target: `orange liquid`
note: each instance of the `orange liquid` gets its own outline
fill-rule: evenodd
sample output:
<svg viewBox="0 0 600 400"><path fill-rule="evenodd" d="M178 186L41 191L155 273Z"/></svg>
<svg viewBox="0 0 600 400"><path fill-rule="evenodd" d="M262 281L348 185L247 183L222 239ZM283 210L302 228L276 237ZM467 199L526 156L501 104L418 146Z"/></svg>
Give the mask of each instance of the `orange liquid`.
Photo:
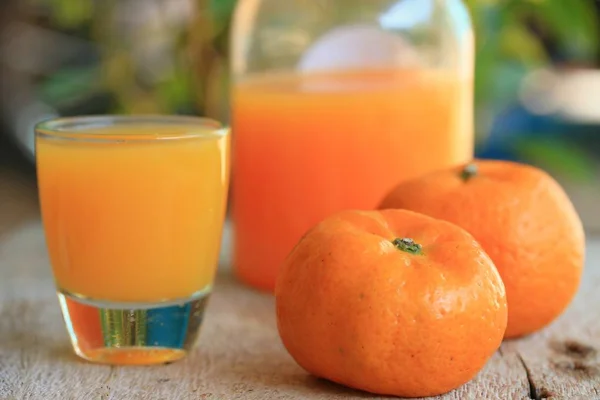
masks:
<svg viewBox="0 0 600 400"><path fill-rule="evenodd" d="M38 176L42 213L50 259L59 290L91 299L118 302L156 302L187 297L210 286L217 266L228 184L228 137L211 133L207 130L205 135L180 139L135 140L107 143L58 140L37 137ZM191 126L132 126L103 127L97 131L110 137L188 133Z"/></svg>
<svg viewBox="0 0 600 400"><path fill-rule="evenodd" d="M467 161L473 156L473 142L471 82L441 71L390 70L386 71L363 71L325 75L255 77L237 84L233 93L233 126L234 130L232 199L235 228L234 261L237 275L249 285L272 291L279 266L306 230L330 214L343 209L371 209L377 206L386 192L399 182L436 169Z"/></svg>

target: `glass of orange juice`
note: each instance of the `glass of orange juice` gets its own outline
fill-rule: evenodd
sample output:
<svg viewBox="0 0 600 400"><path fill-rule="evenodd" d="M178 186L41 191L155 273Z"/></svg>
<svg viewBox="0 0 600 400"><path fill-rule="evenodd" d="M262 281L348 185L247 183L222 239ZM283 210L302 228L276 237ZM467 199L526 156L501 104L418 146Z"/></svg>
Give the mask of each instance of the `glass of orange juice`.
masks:
<svg viewBox="0 0 600 400"><path fill-rule="evenodd" d="M38 182L42 216L48 250L62 311L74 350L82 358L95 362L113 364L152 364L168 362L181 358L192 348L198 335L218 263L222 229L225 215L229 173L229 130L217 122L202 118L178 116L92 116L53 119L36 126L36 150Z"/></svg>

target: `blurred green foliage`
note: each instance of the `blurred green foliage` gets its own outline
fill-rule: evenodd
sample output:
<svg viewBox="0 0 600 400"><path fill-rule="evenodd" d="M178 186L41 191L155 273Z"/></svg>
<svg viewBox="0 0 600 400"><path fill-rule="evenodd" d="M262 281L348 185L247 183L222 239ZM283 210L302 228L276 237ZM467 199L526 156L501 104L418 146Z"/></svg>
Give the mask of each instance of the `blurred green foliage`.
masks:
<svg viewBox="0 0 600 400"><path fill-rule="evenodd" d="M478 110L479 134L484 133L495 111L499 110L516 101L521 80L531 70L549 65L552 61L542 40L544 36L558 45L558 52L567 63L589 63L598 58L600 34L598 16L592 0L465 0L471 12L476 35L476 63L475 94Z"/></svg>
<svg viewBox="0 0 600 400"><path fill-rule="evenodd" d="M540 167L552 174L560 177L574 183L596 183L597 170L596 166L597 162L591 154L582 147L573 143L568 140L568 135L563 138L552 137L542 138L531 138L526 135L517 136L514 141L514 147L516 155L519 159L525 160L529 163Z"/></svg>
<svg viewBox="0 0 600 400"><path fill-rule="evenodd" d="M516 103L520 85L524 77L534 69L575 65L593 65L598 59L600 47L600 30L597 11L592 0L467 0L475 28L477 44L476 49L477 54L475 84L476 126L480 141L484 140L494 119L500 111ZM595 156L585 149L573 144L569 134L548 138L530 138L527 132L519 134L512 132L510 145L516 157L543 168L555 175L574 182L594 182L597 171ZM544 44L543 37L554 44L552 60Z"/></svg>

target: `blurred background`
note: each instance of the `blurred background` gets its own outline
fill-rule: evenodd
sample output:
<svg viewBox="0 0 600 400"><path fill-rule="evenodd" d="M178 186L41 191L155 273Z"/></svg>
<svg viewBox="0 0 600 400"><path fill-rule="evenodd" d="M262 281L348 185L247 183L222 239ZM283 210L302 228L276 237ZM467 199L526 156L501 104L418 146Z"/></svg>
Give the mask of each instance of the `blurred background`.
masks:
<svg viewBox="0 0 600 400"><path fill-rule="evenodd" d="M229 75L227 59L231 16L237 0L0 0L0 232L37 214L33 151L33 124L57 115L159 113L206 115L227 122L229 117L228 102ZM600 231L600 213L596 212L600 198L600 0L468 0L468 4L475 25L477 42L475 106L478 157L516 160L540 166L555 176L568 191L589 231Z"/></svg>

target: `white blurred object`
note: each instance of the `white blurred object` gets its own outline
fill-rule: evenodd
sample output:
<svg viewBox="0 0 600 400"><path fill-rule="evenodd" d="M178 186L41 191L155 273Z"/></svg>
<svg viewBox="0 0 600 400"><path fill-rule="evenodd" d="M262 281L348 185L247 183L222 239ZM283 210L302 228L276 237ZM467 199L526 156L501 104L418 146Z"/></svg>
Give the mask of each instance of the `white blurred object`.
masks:
<svg viewBox="0 0 600 400"><path fill-rule="evenodd" d="M305 72L311 72L343 69L404 67L421 65L421 61L418 54L411 44L396 33L387 32L375 27L367 25L352 25L333 29L317 40L303 55L298 65L298 70Z"/></svg>
<svg viewBox="0 0 600 400"><path fill-rule="evenodd" d="M524 78L521 84L519 92L519 98L523 106L530 112L537 115L548 115L558 112L560 105L555 95L556 88L560 81L560 75L554 71L549 69L539 69L531 73Z"/></svg>
<svg viewBox="0 0 600 400"><path fill-rule="evenodd" d="M520 99L524 107L534 114L543 115L555 114L567 120L579 123L600 124L600 70L594 69L585 69L565 71L557 71L549 69L540 69L531 73L524 80L520 92Z"/></svg>
<svg viewBox="0 0 600 400"><path fill-rule="evenodd" d="M600 70L594 70L590 69L573 71L564 74L562 82L557 88L556 95L561 101L562 106L560 112L565 118L582 122L600 124Z"/></svg>

